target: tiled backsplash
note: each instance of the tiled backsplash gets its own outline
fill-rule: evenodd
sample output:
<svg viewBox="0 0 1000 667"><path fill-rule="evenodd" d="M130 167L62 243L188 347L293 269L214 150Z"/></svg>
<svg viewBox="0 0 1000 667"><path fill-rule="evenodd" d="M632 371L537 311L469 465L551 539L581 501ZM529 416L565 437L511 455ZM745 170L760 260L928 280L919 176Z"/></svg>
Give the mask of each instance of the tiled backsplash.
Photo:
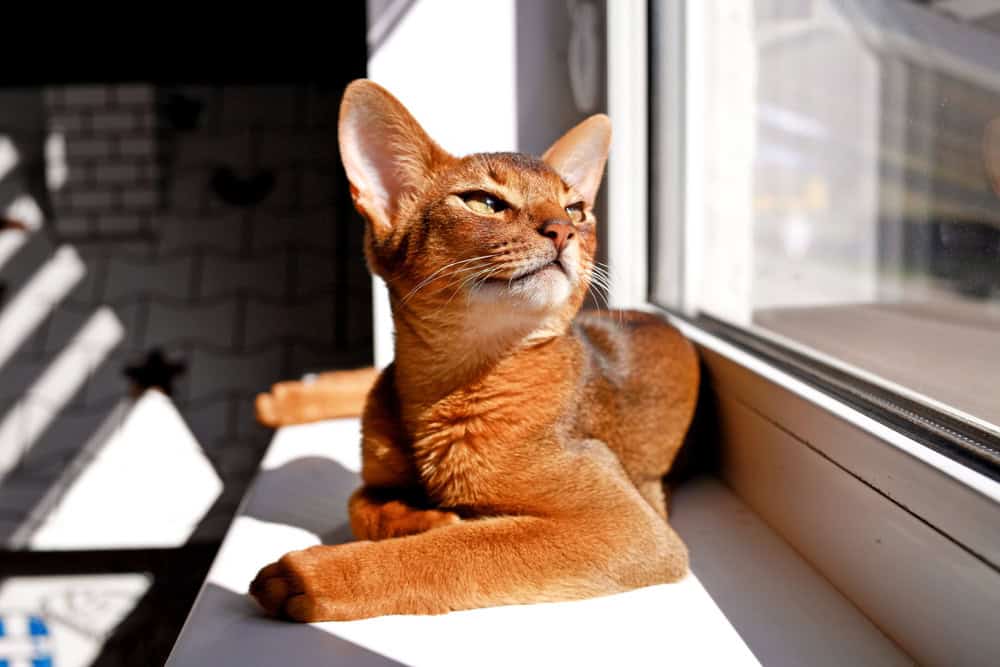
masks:
<svg viewBox="0 0 1000 667"><path fill-rule="evenodd" d="M59 231L64 234L109 233L135 233L149 229L159 201L159 170L156 138L157 128L156 89L150 85L108 86L47 88L44 93L44 103L48 124L50 151L48 170L54 212ZM65 168L61 170L55 162L60 152L64 155ZM66 175L62 178L56 175L59 170Z"/></svg>
<svg viewBox="0 0 1000 667"><path fill-rule="evenodd" d="M17 316L13 308L45 310L0 370L0 422L31 421L38 412L55 415L38 436L19 443L20 428L0 429L0 449L17 452L19 462L0 483L0 542L23 529L44 494L67 482L62 473L130 388L122 370L158 347L187 367L175 383L173 399L227 489L200 529L199 538L220 537L270 435L254 423L252 397L276 381L311 371L369 363L371 352L370 286L361 251L362 227L350 206L337 155L335 130L340 91L310 86L182 86L116 85L1 92L0 137L12 136L20 166L0 175L0 214L18 198L30 197L45 220L5 262L0 255L0 282L6 286L0 308L0 331ZM41 300L18 307L18 297L61 254L83 263L83 275ZM87 369L79 386L61 386L68 400L43 394L40 379L58 358L76 355ZM120 323L120 340L89 346L77 336L103 308ZM15 108L43 110L44 124L15 115ZM39 187L38 166L43 165L48 187Z"/></svg>

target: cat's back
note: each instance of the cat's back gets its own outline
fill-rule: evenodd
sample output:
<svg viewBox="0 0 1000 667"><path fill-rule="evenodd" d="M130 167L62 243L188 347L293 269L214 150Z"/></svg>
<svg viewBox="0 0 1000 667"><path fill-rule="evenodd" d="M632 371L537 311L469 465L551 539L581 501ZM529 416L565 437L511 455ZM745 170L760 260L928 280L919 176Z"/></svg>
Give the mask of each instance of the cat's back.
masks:
<svg viewBox="0 0 1000 667"><path fill-rule="evenodd" d="M593 370L619 386L635 383L655 389L659 379L668 379L669 388L678 393L686 393L685 389L696 389L699 381L697 356L693 345L674 327L656 315L639 311L626 310L622 311L591 311L580 313L573 322L573 333L583 345L590 359ZM663 372L667 378L656 378Z"/></svg>
<svg viewBox="0 0 1000 667"><path fill-rule="evenodd" d="M582 390L584 397L578 417L578 427L584 435L604 440L619 455L627 469L668 468L683 440L694 413L700 379L698 358L694 346L673 326L653 314L636 311L582 312L574 321L572 332L587 356Z"/></svg>

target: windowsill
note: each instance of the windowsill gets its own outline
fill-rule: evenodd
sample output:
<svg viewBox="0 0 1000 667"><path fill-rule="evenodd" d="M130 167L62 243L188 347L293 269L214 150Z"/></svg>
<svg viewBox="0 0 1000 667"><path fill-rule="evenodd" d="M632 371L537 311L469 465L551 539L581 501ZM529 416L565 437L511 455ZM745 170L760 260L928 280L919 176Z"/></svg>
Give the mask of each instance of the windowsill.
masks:
<svg viewBox="0 0 1000 667"><path fill-rule="evenodd" d="M754 313L754 323L817 351L957 410L987 424L1000 424L1000 401L996 400L995 385L1000 373L1000 309L984 302L966 302L955 297L941 298L923 303L875 303L828 306L772 308Z"/></svg>
<svg viewBox="0 0 1000 667"><path fill-rule="evenodd" d="M1000 483L937 452L759 358L682 319L668 317L699 347L711 393L712 422L717 425L720 450L718 473L747 506L902 649L922 664L978 664L1000 652L1000 635L985 630L1000 600L1000 546L996 529L1000 508Z"/></svg>
<svg viewBox="0 0 1000 667"><path fill-rule="evenodd" d="M671 520L691 549L693 574L681 582L580 602L490 608L430 617L398 616L343 623L297 625L265 619L244 592L259 568L288 551L319 543L349 540L345 501L358 482L358 421L340 420L283 429L276 435L255 482L225 540L171 655L168 665L374 664L661 664L666 657L676 664L909 664L911 660L717 479L701 477L675 492Z"/></svg>

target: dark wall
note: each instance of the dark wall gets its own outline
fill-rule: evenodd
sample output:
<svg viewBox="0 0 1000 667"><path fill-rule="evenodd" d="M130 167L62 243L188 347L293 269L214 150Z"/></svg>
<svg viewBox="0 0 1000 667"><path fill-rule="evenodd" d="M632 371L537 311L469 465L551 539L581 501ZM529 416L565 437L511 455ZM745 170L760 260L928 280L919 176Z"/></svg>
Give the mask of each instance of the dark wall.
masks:
<svg viewBox="0 0 1000 667"><path fill-rule="evenodd" d="M132 82L174 83L286 83L323 82L341 88L352 78L364 74L366 62L365 38L366 32L365 2L338 2L323 10L281 11L281 6L254 10L251 5L241 5L239 11L215 16L164 3L142 7L141 13L115 12L114 16L91 10L81 17L60 16L59 20L4 17L8 28L20 23L25 30L6 30L3 48L15 66L6 66L0 74L0 85L8 86Z"/></svg>
<svg viewBox="0 0 1000 667"><path fill-rule="evenodd" d="M71 35L55 34L71 22L27 23L5 35L4 49L16 64L0 71L0 136L15 146L19 162L0 177L0 211L26 195L42 208L38 228L8 223L0 234L25 235L24 245L0 267L0 313L16 305L16 296L65 248L84 266L83 278L51 305L44 320L0 367L0 417L49 406L48 397L27 391L68 347L96 311L110 312L124 331L111 353L87 357L87 375L46 429L28 442L0 442L24 453L0 484L0 542L21 545L68 489L85 449L100 448L104 424L119 403L135 389L124 372L130 365L150 368L150 353L158 349L187 367L171 384L172 401L225 487L187 545L173 549L29 553L0 549L0 578L76 573L70 590L40 592L31 611L42 611L60 594L114 595L114 584L90 574L143 571L152 575L152 589L108 639L95 665L163 664L220 540L272 434L254 423L253 396L274 382L312 371L371 363L371 288L361 250L362 225L353 209L337 151L336 118L343 87L366 71L364 3L344 2L322 16L268 7L268 16L247 17L231 24L211 24L162 4L122 24L122 15L97 27L74 23ZM65 174L56 188L46 176L53 163L45 142L58 136Z"/></svg>

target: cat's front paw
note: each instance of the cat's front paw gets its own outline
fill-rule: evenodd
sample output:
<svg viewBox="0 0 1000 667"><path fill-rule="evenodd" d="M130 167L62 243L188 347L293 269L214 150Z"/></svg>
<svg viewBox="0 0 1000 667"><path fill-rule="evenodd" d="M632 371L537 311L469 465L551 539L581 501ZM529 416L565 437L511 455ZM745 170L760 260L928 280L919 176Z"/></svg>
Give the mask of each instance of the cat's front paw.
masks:
<svg viewBox="0 0 1000 667"><path fill-rule="evenodd" d="M318 546L299 551L290 552L277 561L262 568L250 586L249 593L269 615L299 622L312 622L356 619L364 616L360 591L356 590L356 572L346 545L338 546Z"/></svg>

